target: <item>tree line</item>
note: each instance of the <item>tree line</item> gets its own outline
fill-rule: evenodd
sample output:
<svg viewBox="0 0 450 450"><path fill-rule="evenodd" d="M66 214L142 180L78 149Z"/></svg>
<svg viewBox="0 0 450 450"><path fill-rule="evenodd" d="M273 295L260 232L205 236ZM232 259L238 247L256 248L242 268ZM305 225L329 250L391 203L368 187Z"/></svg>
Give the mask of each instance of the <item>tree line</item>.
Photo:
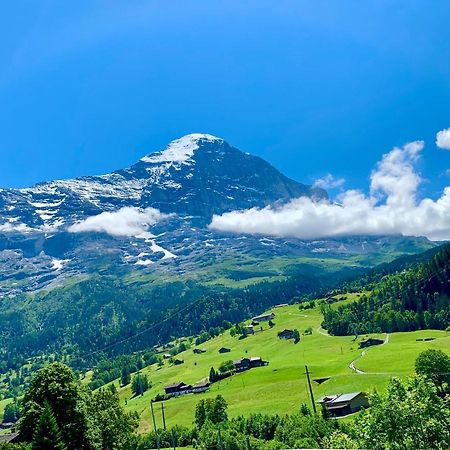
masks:
<svg viewBox="0 0 450 450"><path fill-rule="evenodd" d="M446 245L428 261L419 263L406 270L384 276L372 286L372 292L361 297L358 301L335 308L325 304L322 308L324 319L322 326L334 335L343 335L417 330L430 328L445 329L450 325L450 246Z"/></svg>

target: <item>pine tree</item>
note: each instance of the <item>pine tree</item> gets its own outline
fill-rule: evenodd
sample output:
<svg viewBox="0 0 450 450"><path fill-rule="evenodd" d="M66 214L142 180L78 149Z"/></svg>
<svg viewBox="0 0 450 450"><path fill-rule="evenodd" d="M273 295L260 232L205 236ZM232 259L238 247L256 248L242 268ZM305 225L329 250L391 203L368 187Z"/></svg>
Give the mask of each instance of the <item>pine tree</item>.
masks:
<svg viewBox="0 0 450 450"><path fill-rule="evenodd" d="M129 384L131 380L130 372L128 366L124 366L122 370L121 377L121 382L122 386L125 386Z"/></svg>
<svg viewBox="0 0 450 450"><path fill-rule="evenodd" d="M217 375L215 370L214 367L211 367L209 376L209 380L212 384L213 383L216 381L217 381Z"/></svg>
<svg viewBox="0 0 450 450"><path fill-rule="evenodd" d="M33 437L32 446L32 450L66 450L66 447L61 437L61 433L51 408L48 402L45 402L43 411L42 412Z"/></svg>

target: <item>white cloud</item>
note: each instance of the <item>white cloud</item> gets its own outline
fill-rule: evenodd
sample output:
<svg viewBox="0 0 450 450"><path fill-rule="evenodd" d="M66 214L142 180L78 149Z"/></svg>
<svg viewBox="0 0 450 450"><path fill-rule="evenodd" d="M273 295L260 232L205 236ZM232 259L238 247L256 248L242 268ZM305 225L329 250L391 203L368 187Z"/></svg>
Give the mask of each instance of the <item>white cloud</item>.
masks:
<svg viewBox="0 0 450 450"><path fill-rule="evenodd" d="M395 148L384 156L371 174L370 194L366 195L359 191L349 190L340 195L336 204L328 201L314 202L306 197L296 199L285 205L278 207L254 208L242 211L236 211L214 216L210 225L211 229L229 232L278 236L288 236L307 239L352 235L368 235L399 234L421 236L426 236L431 239L440 240L450 239L450 187L446 187L441 197L436 200L426 198L420 201L416 199L417 188L422 180L413 168L425 144L421 140L407 144L402 148Z"/></svg>
<svg viewBox="0 0 450 450"><path fill-rule="evenodd" d="M161 213L159 210L152 208L141 209L133 207L125 207L113 212L104 212L98 215L89 217L83 221L75 224L69 227L69 231L73 233L86 232L104 232L113 236L137 236L145 233L149 226L153 225L159 221L171 216Z"/></svg>
<svg viewBox="0 0 450 450"><path fill-rule="evenodd" d="M24 233L28 233L34 231L34 230L23 223L12 223L6 222L8 223L0 224L0 232L12 233L15 232Z"/></svg>
<svg viewBox="0 0 450 450"><path fill-rule="evenodd" d="M318 187L324 189L331 189L335 188L340 187L345 183L345 179L343 178L336 178L330 173L329 173L322 178L316 179L313 185L314 187Z"/></svg>
<svg viewBox="0 0 450 450"><path fill-rule="evenodd" d="M450 150L450 128L448 128L438 132L436 135L436 146L442 149Z"/></svg>

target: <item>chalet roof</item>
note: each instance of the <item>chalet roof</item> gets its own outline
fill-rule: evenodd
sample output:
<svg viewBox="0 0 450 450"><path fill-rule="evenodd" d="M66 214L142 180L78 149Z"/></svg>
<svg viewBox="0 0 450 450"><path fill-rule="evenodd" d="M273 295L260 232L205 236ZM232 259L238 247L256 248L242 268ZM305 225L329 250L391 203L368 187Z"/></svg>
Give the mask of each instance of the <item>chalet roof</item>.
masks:
<svg viewBox="0 0 450 450"><path fill-rule="evenodd" d="M179 383L170 384L165 386L165 389L171 389L176 388L187 385L183 382L177 382Z"/></svg>
<svg viewBox="0 0 450 450"><path fill-rule="evenodd" d="M245 358L241 358L237 360L233 361L233 364L240 364L245 361L249 361L252 359L248 358L244 357Z"/></svg>
<svg viewBox="0 0 450 450"><path fill-rule="evenodd" d="M193 388L201 388L210 386L210 383L207 381L201 381L203 382L199 382L194 385Z"/></svg>
<svg viewBox="0 0 450 450"><path fill-rule="evenodd" d="M352 400L361 394L363 394L363 392L359 391L361 392L357 392L342 394L334 394L322 397L322 398L318 400L318 403L323 403L332 404L344 402L348 402Z"/></svg>
<svg viewBox="0 0 450 450"><path fill-rule="evenodd" d="M261 361L261 357L257 356L253 356L255 357L250 357L250 360L251 362L256 361Z"/></svg>
<svg viewBox="0 0 450 450"><path fill-rule="evenodd" d="M252 320L255 320L263 318L270 316L275 316L275 313L271 312L267 312L269 313L264 313L253 317Z"/></svg>
<svg viewBox="0 0 450 450"><path fill-rule="evenodd" d="M337 396L339 397L332 402L345 402L353 400L355 398L361 394L363 392L355 392L351 393L343 394L339 396Z"/></svg>
<svg viewBox="0 0 450 450"><path fill-rule="evenodd" d="M371 337L364 339L360 342L369 342L373 341L378 342L384 342L384 340L379 338L376 338Z"/></svg>

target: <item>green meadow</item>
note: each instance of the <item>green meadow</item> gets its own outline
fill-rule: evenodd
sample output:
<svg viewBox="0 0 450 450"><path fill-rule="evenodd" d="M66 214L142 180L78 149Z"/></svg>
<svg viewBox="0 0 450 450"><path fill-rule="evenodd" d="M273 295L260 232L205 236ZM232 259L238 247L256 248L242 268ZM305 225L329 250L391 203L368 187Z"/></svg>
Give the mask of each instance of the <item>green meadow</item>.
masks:
<svg viewBox="0 0 450 450"><path fill-rule="evenodd" d="M213 384L208 392L200 394L190 394L164 401L166 421L168 427L175 424L190 425L193 420L196 403L201 399L222 394L228 403L230 417L258 412L269 413L291 413L297 410L302 402L311 405L305 370L307 364L312 380L330 377L322 384L312 381L313 391L316 400L327 394L383 389L392 376L406 376L413 373L415 359L420 352L428 348L438 348L450 353L450 335L442 331L425 331L390 334L388 344L369 348L362 358L358 342L367 336L361 336L355 341L355 336L337 337L330 336L320 328L322 317L319 308L300 310L297 304L271 309L276 315L273 329L264 322L262 330L242 340L230 335L229 331L199 346L207 352L194 355L192 348L176 356L185 363L177 366L166 361L163 367L149 366L141 371L147 373L153 386L142 396L132 398L130 385L118 390L127 411L136 410L141 418L140 433L152 430L150 407L151 400L156 394L164 392L164 385L180 381L192 384L208 377L211 366L217 369L221 362L247 356L260 356L270 364L265 367L255 368ZM286 328L301 331L301 341L297 344L279 339L276 334ZM161 403L154 403L157 425L162 427ZM356 359L355 366L367 374L357 374L349 368L349 364ZM231 353L219 354L220 347L231 348ZM357 294L349 294L344 302L352 301L357 298ZM310 336L303 333L309 326L313 331ZM416 340L424 338L436 338L430 341Z"/></svg>

